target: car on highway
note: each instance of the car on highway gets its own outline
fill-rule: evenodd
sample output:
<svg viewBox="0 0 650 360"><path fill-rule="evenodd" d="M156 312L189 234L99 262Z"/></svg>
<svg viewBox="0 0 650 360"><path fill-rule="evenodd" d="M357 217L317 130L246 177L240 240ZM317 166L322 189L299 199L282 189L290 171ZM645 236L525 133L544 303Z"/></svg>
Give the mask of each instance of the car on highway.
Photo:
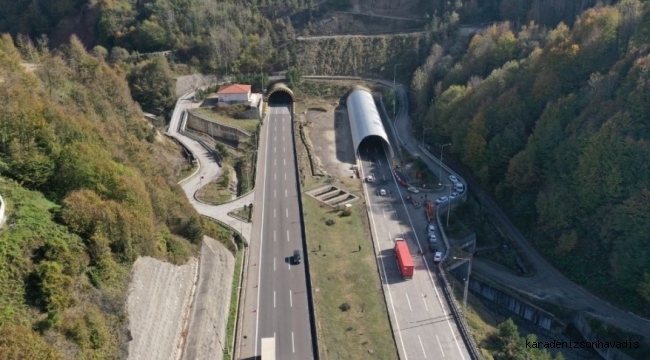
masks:
<svg viewBox="0 0 650 360"><path fill-rule="evenodd" d="M440 204L449 200L448 199L446 196L440 198L435 201L436 204Z"/></svg>
<svg viewBox="0 0 650 360"><path fill-rule="evenodd" d="M407 188L407 192L408 191L412 193L419 193L420 191L416 188L412 186L410 186Z"/></svg>
<svg viewBox="0 0 650 360"><path fill-rule="evenodd" d="M454 184L458 182L458 178L454 175L450 175L449 178Z"/></svg>
<svg viewBox="0 0 650 360"><path fill-rule="evenodd" d="M378 189L376 193L377 193L377 196L386 196L387 193L385 189Z"/></svg>
<svg viewBox="0 0 650 360"><path fill-rule="evenodd" d="M428 224L427 227L427 232L432 233L430 232L435 232L435 228L434 224Z"/></svg>
<svg viewBox="0 0 650 360"><path fill-rule="evenodd" d="M300 250L295 250L292 257L292 260L294 264L300 264L301 260L301 255Z"/></svg>
<svg viewBox="0 0 650 360"><path fill-rule="evenodd" d="M442 252L436 252L434 256L434 263L439 263L441 261L442 257Z"/></svg>
<svg viewBox="0 0 650 360"><path fill-rule="evenodd" d="M371 183L374 182L374 176L371 174L366 177L366 181L367 183Z"/></svg>

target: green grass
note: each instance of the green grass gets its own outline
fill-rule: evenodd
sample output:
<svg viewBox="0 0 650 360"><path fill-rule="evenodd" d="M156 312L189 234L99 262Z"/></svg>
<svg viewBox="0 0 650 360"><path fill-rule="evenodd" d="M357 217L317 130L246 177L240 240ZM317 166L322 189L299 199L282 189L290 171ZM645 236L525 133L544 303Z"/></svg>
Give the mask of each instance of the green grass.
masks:
<svg viewBox="0 0 650 360"><path fill-rule="evenodd" d="M234 349L231 348L232 342L235 335L235 325L237 321L238 306L239 298L237 297L239 288L241 281L241 264L243 260L243 251L237 251L233 280L231 291L230 307L227 325L227 336L223 360L231 360Z"/></svg>
<svg viewBox="0 0 650 360"><path fill-rule="evenodd" d="M228 116L213 112L211 109L205 108L201 108L197 109L194 109L193 112L209 120L229 126L238 128L252 134L256 131L257 125L260 121L256 119L236 119Z"/></svg>
<svg viewBox="0 0 650 360"><path fill-rule="evenodd" d="M223 204L233 199L233 195L229 188L230 181L231 169L229 166L224 166L221 176L214 181L210 182L201 188L196 195L199 200L213 204Z"/></svg>
<svg viewBox="0 0 650 360"><path fill-rule="evenodd" d="M247 206L248 207L242 207L235 210L229 213L229 215L231 215L240 219L244 219L247 222L251 222L252 216L252 208Z"/></svg>
<svg viewBox="0 0 650 360"><path fill-rule="evenodd" d="M362 217L365 213L363 206L359 201L352 208L352 214L347 217L341 217L329 207L322 205L311 197L303 196L307 239L314 296L317 328L322 359L359 359L368 357L368 350L373 349L375 359L394 359L398 355L389 324L389 320L376 265L375 254ZM351 306L350 310L344 312L339 308L345 302ZM330 226L324 224L327 219L335 220L335 224ZM358 253L358 245L362 245L362 250ZM317 251L320 245L323 251Z"/></svg>
<svg viewBox="0 0 650 360"><path fill-rule="evenodd" d="M190 163L185 163L179 174L178 179L178 181L181 181L187 178L195 172L198 166L196 163L188 164Z"/></svg>

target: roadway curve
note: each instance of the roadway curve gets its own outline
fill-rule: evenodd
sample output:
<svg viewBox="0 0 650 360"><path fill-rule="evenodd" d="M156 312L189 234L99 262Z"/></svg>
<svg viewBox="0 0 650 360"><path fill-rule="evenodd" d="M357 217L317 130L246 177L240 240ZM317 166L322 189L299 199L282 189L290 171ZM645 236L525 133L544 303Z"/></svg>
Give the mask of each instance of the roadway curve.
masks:
<svg viewBox="0 0 650 360"><path fill-rule="evenodd" d="M543 258L512 223L488 193L484 192L471 175L453 164L446 163L466 181L471 192L477 197L483 199L483 203L499 220L511 239L517 243L519 247L526 255L529 261L536 268L536 275L532 277L520 277L501 268L496 268L489 263L478 258L474 261L473 270L485 275L494 280L510 288L538 299L550 302L571 309L587 313L591 316L624 330L650 338L650 321L615 307L595 296L583 288L568 279ZM413 135L411 123L408 113L408 99L404 88L401 84L396 87L397 96L401 106L396 119L396 127L398 136L406 149L413 154L419 154L418 141ZM434 171L439 172L439 166L435 163L428 160L427 156L421 156ZM385 80L375 80L387 86L392 86L392 82ZM442 172L447 175L446 171Z"/></svg>

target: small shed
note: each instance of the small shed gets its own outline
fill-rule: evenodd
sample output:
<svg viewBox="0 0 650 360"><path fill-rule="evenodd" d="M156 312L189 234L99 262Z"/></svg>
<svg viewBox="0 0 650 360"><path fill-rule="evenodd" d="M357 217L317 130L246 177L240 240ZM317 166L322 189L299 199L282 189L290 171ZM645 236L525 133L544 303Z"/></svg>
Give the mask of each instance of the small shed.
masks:
<svg viewBox="0 0 650 360"><path fill-rule="evenodd" d="M249 103L251 100L251 85L235 84L228 85L224 85L220 87L217 93L220 102L229 103L227 104L238 103Z"/></svg>

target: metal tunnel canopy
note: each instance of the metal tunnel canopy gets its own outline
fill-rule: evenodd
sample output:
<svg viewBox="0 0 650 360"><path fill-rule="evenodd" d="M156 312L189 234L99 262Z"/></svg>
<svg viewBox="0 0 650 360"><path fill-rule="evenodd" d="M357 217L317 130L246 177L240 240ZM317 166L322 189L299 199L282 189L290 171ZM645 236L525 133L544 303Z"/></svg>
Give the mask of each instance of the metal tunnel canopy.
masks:
<svg viewBox="0 0 650 360"><path fill-rule="evenodd" d="M362 88L357 88L350 93L347 98L347 107L353 142L355 152L358 152L360 143L369 136L378 136L383 140L384 148L388 150L390 159L394 159L394 154L383 125L373 98L369 90Z"/></svg>

